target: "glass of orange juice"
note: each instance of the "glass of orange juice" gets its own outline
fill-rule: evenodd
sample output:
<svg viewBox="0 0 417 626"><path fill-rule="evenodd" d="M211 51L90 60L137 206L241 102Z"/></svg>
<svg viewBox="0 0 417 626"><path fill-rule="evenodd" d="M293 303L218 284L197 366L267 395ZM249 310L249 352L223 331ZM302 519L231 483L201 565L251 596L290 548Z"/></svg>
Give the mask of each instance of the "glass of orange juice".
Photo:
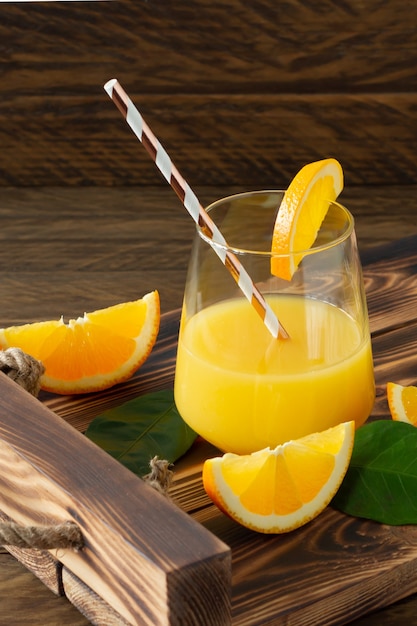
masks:
<svg viewBox="0 0 417 626"><path fill-rule="evenodd" d="M364 423L372 410L375 394L372 354L366 300L352 214L338 202L331 203L313 247L305 251L294 251L302 260L290 281L271 274L271 239L278 208L283 196L282 191L260 191L239 194L219 200L208 207L207 211L224 236L230 249L239 259L289 334L289 339L274 339L252 305L248 302L211 247L206 234L198 227L192 249L185 290L179 335L174 388L176 405L183 419L200 435L223 451L245 454L293 440L313 432L318 432L345 421L354 420L358 426Z"/></svg>

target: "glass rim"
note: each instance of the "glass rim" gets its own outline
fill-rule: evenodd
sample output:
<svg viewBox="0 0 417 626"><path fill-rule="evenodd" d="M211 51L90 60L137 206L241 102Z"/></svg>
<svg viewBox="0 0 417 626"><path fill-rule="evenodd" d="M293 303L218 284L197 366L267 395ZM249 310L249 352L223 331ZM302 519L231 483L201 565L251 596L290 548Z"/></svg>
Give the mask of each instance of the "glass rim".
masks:
<svg viewBox="0 0 417 626"><path fill-rule="evenodd" d="M206 235L200 226L196 224L196 230L199 236L211 246L216 248L222 250L235 254L284 258L290 257L294 255L301 255L305 256L318 253L322 251L328 250L339 245L348 239L353 234L355 222L352 213L342 204L336 200L329 202L329 207L334 206L341 210L346 217L347 226L341 234L330 241L306 249L296 250L286 253L274 253L270 250L258 250L246 248L242 248L215 241ZM209 213L223 203L236 199L264 194L279 194L284 195L285 190L279 189L264 189L251 191L241 192L220 198L209 204L205 209ZM278 211L279 203L276 207ZM271 243L272 241L272 231L271 233Z"/></svg>

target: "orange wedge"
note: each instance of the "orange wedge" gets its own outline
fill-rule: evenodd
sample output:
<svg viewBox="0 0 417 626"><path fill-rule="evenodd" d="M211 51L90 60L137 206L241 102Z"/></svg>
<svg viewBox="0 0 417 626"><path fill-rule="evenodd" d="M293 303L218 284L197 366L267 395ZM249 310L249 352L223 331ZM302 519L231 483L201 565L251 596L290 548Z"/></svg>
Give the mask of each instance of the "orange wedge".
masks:
<svg viewBox="0 0 417 626"><path fill-rule="evenodd" d="M221 510L242 525L259 532L268 533L284 533L302 526L322 512L336 493L347 471L353 448L355 428L354 422L350 421L320 432L278 446L274 449L267 448L251 454L241 456L231 453L207 460L203 467L203 484L208 495Z"/></svg>
<svg viewBox="0 0 417 626"><path fill-rule="evenodd" d="M156 290L147 294L141 299L116 305L89 313L65 323L62 318L58 320L39 322L0 329L0 348L17 347L42 362L45 368L45 372L41 379L41 388L55 393L66 394L76 394L102 390L129 378L148 357L155 343L159 329L160 315L159 295Z"/></svg>
<svg viewBox="0 0 417 626"><path fill-rule="evenodd" d="M416 426L417 426L417 386L403 386L399 384L391 382L387 382L387 396L390 412L393 420L400 421Z"/></svg>
<svg viewBox="0 0 417 626"><path fill-rule="evenodd" d="M338 161L333 158L329 158L305 165L297 174L290 184L281 202L274 227L271 250L273 254L278 255L271 258L271 274L290 281L305 252L311 248L328 210L330 202L334 201L343 189L343 171Z"/></svg>

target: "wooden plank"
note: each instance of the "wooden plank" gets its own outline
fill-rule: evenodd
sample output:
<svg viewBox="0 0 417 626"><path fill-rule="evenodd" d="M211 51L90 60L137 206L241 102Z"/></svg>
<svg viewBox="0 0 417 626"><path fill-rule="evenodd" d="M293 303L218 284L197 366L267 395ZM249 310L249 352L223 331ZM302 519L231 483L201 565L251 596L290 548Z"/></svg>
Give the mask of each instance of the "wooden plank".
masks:
<svg viewBox="0 0 417 626"><path fill-rule="evenodd" d="M84 583L79 579L70 571L64 567L62 574L64 591L67 598L84 616L86 616L91 624L99 626L128 626L128 622L123 619L120 614L116 612Z"/></svg>
<svg viewBox="0 0 417 626"><path fill-rule="evenodd" d="M217 536L229 542L233 557L233 570L232 621L234 625L256 626L270 622L279 625L291 624L306 626L313 623L330 625L343 624L370 611L385 606L417 590L416 573L417 569L416 532L413 526L406 533L379 524L347 517L329 508L310 524L285 536L261 536L241 528L212 507L201 510L195 517Z"/></svg>
<svg viewBox="0 0 417 626"><path fill-rule="evenodd" d="M82 551L60 550L54 555L127 621L155 626L184 624L181 615L197 623L204 618L204 623L223 624L229 623L230 557L228 548L164 497L156 492L2 374L0 378L1 394L0 429L0 486L2 511L12 519L23 524L52 524L66 520L74 520L82 530L85 545Z"/></svg>
<svg viewBox="0 0 417 626"><path fill-rule="evenodd" d="M0 103L0 185L150 185L161 179L102 90L103 83L114 76L119 77L192 185L207 184L230 184L271 187L285 185L304 162L331 155L344 162L350 184L416 184L417 176L415 158L417 37L414 26L417 10L406 0L394 4L372 0L362 5L354 0L321 2L286 0L284 4L261 0L255 4L234 0L225 5L199 0L198 6L121 0L103 4L34 3L28 6L7 3L0 8L0 40L4 49L2 99Z"/></svg>
<svg viewBox="0 0 417 626"><path fill-rule="evenodd" d="M181 306L191 245L194 234L194 224L169 186L163 183L155 187L109 188L104 187L68 188L0 188L0 212L2 219L0 233L0 298L1 302L0 325L5 326L45 319L77 317L85 312L140 297L147 291L158 289L161 297L161 309L165 313ZM359 248L364 257L366 248L391 241L417 232L417 222L414 218L416 187L364 186L356 188L348 185L340 198L351 210L355 217ZM242 187L217 187L203 186L196 188L201 201L206 204L231 193L242 191ZM400 269L394 281L381 283L380 298L385 298L383 289L393 287L401 296L403 276ZM365 278L369 283L383 280L381 276L369 273Z"/></svg>
<svg viewBox="0 0 417 626"><path fill-rule="evenodd" d="M77 272L93 269L102 273L135 269L151 271L154 257L160 263L172 258L181 273L187 263L193 235L195 231L194 224L177 197L166 183L162 181L156 186L59 188L55 187L0 187L0 209L2 220L0 235L0 270L3 274L12 268L19 272L30 271L39 274L49 270L52 263L59 269L71 269ZM340 199L354 215L359 247L361 251L370 246L385 244L417 233L417 222L414 217L416 186L394 186L366 185L353 188L347 179ZM214 186L202 185L194 188L204 206L228 195L248 190L249 186ZM54 246L62 246L59 258L53 256ZM28 268L27 258L32 261ZM84 250L79 248L85 242Z"/></svg>
<svg viewBox="0 0 417 626"><path fill-rule="evenodd" d="M302 165L313 160L333 156L343 162L349 185L374 184L415 184L417 180L415 154L415 114L417 98L416 94L289 94L221 95L169 96L144 94L127 81L122 82L191 186L228 184L257 188L285 187ZM3 150L0 162L1 181L8 186L73 185L156 185L161 179L160 174L101 87L108 76L96 77L95 87L98 94L93 97L50 96L50 106L56 113L43 112L41 101L32 102L30 97L25 98L26 105L41 109L35 117L30 112L0 113L0 139ZM28 118L23 125L22 118L26 114Z"/></svg>
<svg viewBox="0 0 417 626"><path fill-rule="evenodd" d="M366 289L368 293L368 306L371 312L371 331L375 334L381 332L385 333L391 328L396 328L415 321L415 305L417 289L417 277L414 270L417 260L417 241L415 235L398 242L394 242L377 251L367 250L362 253ZM387 293L389 293L390 307L386 307Z"/></svg>
<svg viewBox="0 0 417 626"><path fill-rule="evenodd" d="M124 189L89 188L75 189L0 188L0 213L2 217L2 228L0 232L0 297L2 304L0 315L2 326L44 319L77 317L84 312L141 297L146 292L159 289L162 310L167 311L181 305L189 254L194 233L194 224L169 186L164 184L161 195L161 187Z"/></svg>
<svg viewBox="0 0 417 626"><path fill-rule="evenodd" d="M333 0L325 0L318 5L313 1L286 0L278 5L268 0L249 4L242 0L230 0L227 5L199 0L197 12L193 5L178 5L174 3L138 3L134 0L120 0L107 5L58 5L6 6L1 10L0 35L6 50L6 95L39 91L49 96L55 86L91 94L97 74L119 67L127 79L132 78L143 93L226 93L272 91L314 93L344 91L414 91L417 79L413 70L417 60L417 36L414 28L415 8L406 0L398 0L395 6L375 0L369 0L365 5L349 0L341 4Z"/></svg>

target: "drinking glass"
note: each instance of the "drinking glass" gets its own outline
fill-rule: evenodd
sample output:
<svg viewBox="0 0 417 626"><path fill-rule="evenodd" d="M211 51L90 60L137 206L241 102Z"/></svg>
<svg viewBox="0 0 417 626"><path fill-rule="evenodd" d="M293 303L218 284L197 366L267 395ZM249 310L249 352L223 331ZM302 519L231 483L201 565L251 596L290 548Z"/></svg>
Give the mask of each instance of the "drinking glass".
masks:
<svg viewBox="0 0 417 626"><path fill-rule="evenodd" d="M365 422L371 412L375 397L373 366L366 300L352 214L340 204L332 201L312 249L294 251L298 267L290 281L271 274L271 241L277 211L283 196L283 191L269 190L234 195L215 202L206 209L223 234L231 251L237 256L289 334L288 340L273 337L252 305L245 297L212 248L223 245L210 242L199 226L193 243L185 289L179 335L174 388L176 405L183 419L200 435L223 451L245 454L284 443L353 419L358 427Z"/></svg>

